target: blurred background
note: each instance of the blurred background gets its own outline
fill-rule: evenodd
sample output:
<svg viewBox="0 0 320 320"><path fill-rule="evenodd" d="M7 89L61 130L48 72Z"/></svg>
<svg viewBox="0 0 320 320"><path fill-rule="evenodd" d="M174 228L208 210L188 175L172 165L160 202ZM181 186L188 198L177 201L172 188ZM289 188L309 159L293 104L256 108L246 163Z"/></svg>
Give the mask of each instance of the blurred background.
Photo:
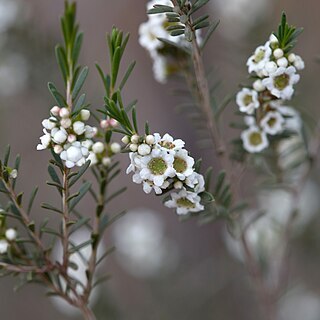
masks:
<svg viewBox="0 0 320 320"><path fill-rule="evenodd" d="M159 199L144 194L141 187L133 184L130 176L123 174L114 183L113 188L128 186L128 191L109 208L112 213L128 208L129 213L106 233L105 248L116 245L118 251L110 256L100 271L111 275L111 279L97 291L93 301L98 319L119 320L205 320L209 319L226 320L232 319L247 320L259 319L258 307L244 267L234 245L225 240L225 224L219 223L199 227L195 220L181 223L173 212L163 207ZM34 185L40 186L39 200L55 202L55 193L46 186L49 152L37 152L36 147L42 129L41 123L54 103L47 89L47 81L53 81L61 88L62 83L54 56L54 46L61 39L58 18L63 11L64 0L47 1L39 0L0 0L0 151L10 142L14 153L21 153L22 164L19 176L19 188L29 194ZM306 28L295 51L304 58L306 65L294 104L309 111L312 116L319 116L319 69L316 58L320 53L320 39L318 35L320 4L319 0L212 0L206 8L215 19L221 19L221 23L207 50L205 58L208 65L213 65L217 79L222 81L219 97L236 91L238 84L246 80L247 74L246 61L256 46L264 43L276 28L282 11L287 12L289 23ZM153 78L152 63L147 53L138 43L138 29L140 24L147 19L145 11L146 1L140 0L132 1L78 0L78 17L85 35L80 62L91 69L85 88L93 108L99 108L103 102L103 89L94 66L96 61L106 68L108 60L104 34L115 25L132 34L124 61L137 60L137 65L125 92L127 102L137 98L140 123L148 119L153 132L169 133L184 140L195 158L204 158L205 166L215 163L212 152L199 148L196 135L185 117L174 110L180 99L172 95L174 84L159 85ZM279 320L320 320L320 234L320 218L317 181L319 177L315 174L305 193L304 205L308 213L294 237L291 254L289 291L279 302ZM16 293L12 292L16 279L2 279L0 283L0 320L25 319L81 319L72 309L44 297L44 290L38 286L27 287ZM281 212L284 205L291 200L285 195L273 196L266 200ZM34 213L36 221L42 220L47 213L40 209ZM124 155L121 159L124 169L130 161ZM90 208L90 200L86 198L83 209ZM272 257L272 245L264 247ZM236 134L231 131L225 134L228 139ZM228 108L236 108L232 102Z"/></svg>

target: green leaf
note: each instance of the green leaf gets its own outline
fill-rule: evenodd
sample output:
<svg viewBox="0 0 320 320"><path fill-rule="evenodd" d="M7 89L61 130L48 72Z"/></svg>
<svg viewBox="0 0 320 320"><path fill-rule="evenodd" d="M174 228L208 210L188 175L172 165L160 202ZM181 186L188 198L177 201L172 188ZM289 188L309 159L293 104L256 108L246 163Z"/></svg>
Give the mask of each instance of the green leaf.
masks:
<svg viewBox="0 0 320 320"><path fill-rule="evenodd" d="M69 253L71 254L77 252L86 247L92 244L93 242L93 240L91 239L89 240L88 240L76 246L72 246L72 247L73 248L69 249Z"/></svg>
<svg viewBox="0 0 320 320"><path fill-rule="evenodd" d="M66 102L64 98L58 91L54 85L53 83L49 82L48 84L48 88L50 92L54 98L58 105L58 106L62 107L64 107L66 106Z"/></svg>
<svg viewBox="0 0 320 320"><path fill-rule="evenodd" d="M121 53L121 49L119 46L115 51L113 56L112 65L112 69L111 84L112 88L114 88L116 83L119 70L120 64L121 57L120 59Z"/></svg>
<svg viewBox="0 0 320 320"><path fill-rule="evenodd" d="M83 175L86 172L89 167L91 162L90 161L86 161L86 162L80 169L76 175L71 179L70 179L69 183L69 187L73 186Z"/></svg>
<svg viewBox="0 0 320 320"><path fill-rule="evenodd" d="M76 99L87 77L89 71L88 67L84 67L78 77L75 83L72 94L73 99Z"/></svg>
<svg viewBox="0 0 320 320"><path fill-rule="evenodd" d="M75 223L70 229L69 233L70 235L78 230L85 225L87 225L87 223L92 219L88 217L83 217Z"/></svg>
<svg viewBox="0 0 320 320"><path fill-rule="evenodd" d="M58 63L58 65L62 74L64 82L67 83L68 75L69 77L69 72L67 60L66 54L63 48L59 45L57 45L55 49L56 58Z"/></svg>
<svg viewBox="0 0 320 320"><path fill-rule="evenodd" d="M7 145L4 153L5 154L3 163L4 167L7 167L8 165L9 160L10 156L11 149L10 145Z"/></svg>
<svg viewBox="0 0 320 320"><path fill-rule="evenodd" d="M85 106L85 104L86 94L82 94L78 99L73 110L72 116L73 115L74 116L78 114Z"/></svg>
<svg viewBox="0 0 320 320"><path fill-rule="evenodd" d="M208 42L212 35L219 25L220 24L220 20L214 23L211 23L211 25L203 40L201 44L201 50L203 50Z"/></svg>
<svg viewBox="0 0 320 320"><path fill-rule="evenodd" d="M85 195L89 190L91 186L91 183L89 182L85 182L81 187L79 191L79 195L70 202L69 206L69 210L72 211L79 202Z"/></svg>
<svg viewBox="0 0 320 320"><path fill-rule="evenodd" d="M119 86L119 88L121 91L124 87L126 83L132 72L133 71L136 64L136 61L133 61L129 66Z"/></svg>
<svg viewBox="0 0 320 320"><path fill-rule="evenodd" d="M56 212L60 214L63 214L63 212L59 209L47 203L43 203L41 206L42 208L47 210Z"/></svg>
<svg viewBox="0 0 320 320"><path fill-rule="evenodd" d="M34 201L38 191L38 187L36 187L32 192L30 198L27 209L27 213L30 214L33 204Z"/></svg>

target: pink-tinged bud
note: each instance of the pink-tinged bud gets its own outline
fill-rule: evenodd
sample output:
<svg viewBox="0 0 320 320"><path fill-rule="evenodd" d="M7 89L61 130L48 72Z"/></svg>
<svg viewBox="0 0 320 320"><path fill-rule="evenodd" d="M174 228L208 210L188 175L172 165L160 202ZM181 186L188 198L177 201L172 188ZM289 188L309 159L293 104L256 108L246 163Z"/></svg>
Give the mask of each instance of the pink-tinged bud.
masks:
<svg viewBox="0 0 320 320"><path fill-rule="evenodd" d="M50 111L53 116L58 116L60 111L60 107L56 106L52 107Z"/></svg>
<svg viewBox="0 0 320 320"><path fill-rule="evenodd" d="M59 145L55 145L54 147L54 151L56 154L60 154L63 150L63 148Z"/></svg>
<svg viewBox="0 0 320 320"><path fill-rule="evenodd" d="M59 116L62 118L68 118L70 114L70 111L66 108L61 108L59 112Z"/></svg>
<svg viewBox="0 0 320 320"><path fill-rule="evenodd" d="M107 120L101 120L100 123L100 127L103 129L107 129L109 126L109 121Z"/></svg>
<svg viewBox="0 0 320 320"><path fill-rule="evenodd" d="M63 118L62 120L61 118L60 124L63 128L67 129L68 128L72 125L72 122L70 118Z"/></svg>
<svg viewBox="0 0 320 320"><path fill-rule="evenodd" d="M69 143L71 143L75 142L77 138L76 135L72 134L70 134L69 136L68 134L68 139L67 139Z"/></svg>
<svg viewBox="0 0 320 320"><path fill-rule="evenodd" d="M109 123L111 127L115 127L118 126L118 121L112 118L109 120Z"/></svg>

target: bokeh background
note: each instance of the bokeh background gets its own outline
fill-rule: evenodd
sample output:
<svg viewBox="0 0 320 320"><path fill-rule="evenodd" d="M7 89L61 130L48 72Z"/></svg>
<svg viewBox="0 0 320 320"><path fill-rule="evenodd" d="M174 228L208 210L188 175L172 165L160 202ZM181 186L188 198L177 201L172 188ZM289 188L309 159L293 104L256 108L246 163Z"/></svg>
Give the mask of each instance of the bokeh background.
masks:
<svg viewBox="0 0 320 320"><path fill-rule="evenodd" d="M128 186L128 191L113 203L110 213L129 208L129 214L108 230L104 246L109 247L116 243L119 251L108 258L100 271L113 276L97 293L94 304L98 319L119 320L207 320L211 319L224 320L235 319L244 320L259 319L258 307L244 267L240 260L227 249L225 243L225 227L223 223L198 227L197 221L179 222L175 214L162 206L159 199L144 194L139 186L132 184L129 176L122 174L115 182L113 188ZM56 200L53 190L46 187L48 152L37 152L35 147L41 134L41 121L48 116L48 111L54 103L47 89L46 83L53 80L60 88L62 83L54 57L54 45L61 40L58 17L62 14L64 2L60 0L0 0L0 151L10 142L14 153L20 153L23 159L19 177L19 188L29 193L34 185L40 186L39 198L47 202ZM314 117L319 116L319 77L320 65L316 65L316 58L320 53L320 2L316 0L212 0L207 9L215 19L221 19L221 23L207 50L205 58L208 65L213 65L216 78L222 81L218 95L220 99L226 94L235 92L239 83L247 78L246 60L256 46L265 42L271 32L276 29L282 11L286 10L290 23L306 28L295 51L304 57L307 66L303 74L294 103L307 110ZM96 0L78 0L78 17L85 35L81 63L90 67L90 72L85 88L93 108L102 106L103 100L103 89L94 66L96 61L107 68L105 33L115 25L132 34L124 61L137 60L137 66L125 92L127 101L137 98L140 123L148 120L154 132L170 132L173 136L182 138L195 158L203 157L205 164L215 164L212 151L201 149L197 143L197 138L189 121L173 108L181 101L172 94L175 84L160 85L153 79L152 64L147 52L138 45L138 29L140 24L147 19L145 12L146 0L120 0L116 1ZM279 303L280 320L320 320L320 284L319 269L320 265L319 206L314 204L302 229L293 240L294 248L291 253L290 290ZM17 279L1 279L0 284L0 320L24 319L31 320L81 319L74 312L44 297L44 289L36 286L27 287L16 293L12 291ZM43 219L48 213L40 209L34 212L35 221ZM313 199L317 197L317 173L312 182ZM280 196L273 206L281 206L286 198ZM129 162L125 155L121 160L124 168ZM90 200L86 198L84 208L90 208ZM226 132L226 138L233 136L234 131ZM233 102L228 108L236 108ZM310 210L310 202L306 205Z"/></svg>

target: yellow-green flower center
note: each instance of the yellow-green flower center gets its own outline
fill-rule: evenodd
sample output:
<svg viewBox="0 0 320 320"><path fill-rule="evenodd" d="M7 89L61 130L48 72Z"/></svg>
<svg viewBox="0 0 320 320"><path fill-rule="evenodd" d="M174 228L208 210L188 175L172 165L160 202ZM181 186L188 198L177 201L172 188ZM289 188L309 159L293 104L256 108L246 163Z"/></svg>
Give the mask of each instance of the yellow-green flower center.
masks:
<svg viewBox="0 0 320 320"><path fill-rule="evenodd" d="M166 164L165 160L159 157L158 158L154 158L149 161L148 166L149 169L153 175L163 175L165 172L167 168L167 164Z"/></svg>
<svg viewBox="0 0 320 320"><path fill-rule="evenodd" d="M178 206L181 207L188 208L186 209L191 209L195 208L195 204L186 198L181 198L176 201Z"/></svg>
<svg viewBox="0 0 320 320"><path fill-rule="evenodd" d="M175 170L179 173L183 173L187 168L187 162L183 159L179 157L175 157L174 160L173 166Z"/></svg>
<svg viewBox="0 0 320 320"><path fill-rule="evenodd" d="M258 63L264 59L265 55L265 51L262 49L260 49L258 53L255 55L254 60L255 63Z"/></svg>
<svg viewBox="0 0 320 320"><path fill-rule="evenodd" d="M250 105L253 101L253 99L251 95L246 95L245 97L244 95L243 102L245 105L246 106Z"/></svg>
<svg viewBox="0 0 320 320"><path fill-rule="evenodd" d="M277 89L282 90L284 90L289 84L290 77L286 74L282 74L282 75L275 77L274 81L274 85Z"/></svg>
<svg viewBox="0 0 320 320"><path fill-rule="evenodd" d="M175 148L175 144L169 141L161 141L159 144L163 147L167 149L173 149Z"/></svg>
<svg viewBox="0 0 320 320"><path fill-rule="evenodd" d="M270 128L274 127L277 121L276 118L270 118L267 123L269 127L272 127Z"/></svg>
<svg viewBox="0 0 320 320"><path fill-rule="evenodd" d="M260 133L258 132L252 132L250 135L249 140L251 145L252 145L256 146L261 144L262 142L262 138Z"/></svg>

